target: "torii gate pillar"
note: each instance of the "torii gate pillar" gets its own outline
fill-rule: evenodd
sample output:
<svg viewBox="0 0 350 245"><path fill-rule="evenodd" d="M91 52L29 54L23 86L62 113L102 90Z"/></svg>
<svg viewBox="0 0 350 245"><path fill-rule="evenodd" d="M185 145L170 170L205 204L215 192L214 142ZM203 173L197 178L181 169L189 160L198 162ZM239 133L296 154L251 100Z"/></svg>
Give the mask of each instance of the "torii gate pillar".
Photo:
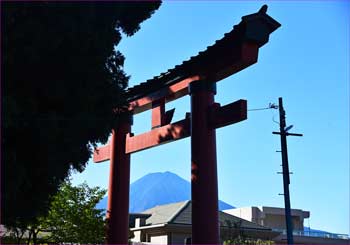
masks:
<svg viewBox="0 0 350 245"><path fill-rule="evenodd" d="M192 244L219 244L218 194L217 173L216 144L216 139L215 128L210 126L210 111L214 103L214 96L216 93L216 83L204 80L200 80L191 83L189 87L189 92L191 96L191 166L192 210Z"/></svg>
<svg viewBox="0 0 350 245"><path fill-rule="evenodd" d="M112 131L112 138L110 144L110 173L109 178L108 199L107 214L106 216L108 224L106 240L107 244L128 244L129 224L129 197L130 175L130 154L125 153L126 143L126 135L131 132L132 118L132 114L127 112L121 116L117 127L114 127Z"/></svg>

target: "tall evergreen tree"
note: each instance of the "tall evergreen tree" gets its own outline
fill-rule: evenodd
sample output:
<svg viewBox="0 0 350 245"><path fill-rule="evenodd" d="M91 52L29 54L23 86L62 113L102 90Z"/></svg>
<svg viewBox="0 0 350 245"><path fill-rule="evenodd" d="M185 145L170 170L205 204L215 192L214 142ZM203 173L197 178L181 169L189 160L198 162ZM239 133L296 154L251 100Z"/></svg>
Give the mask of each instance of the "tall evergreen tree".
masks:
<svg viewBox="0 0 350 245"><path fill-rule="evenodd" d="M56 193L60 184L67 178L70 170L83 171L96 143L107 141L112 125L117 122L117 117L113 112L113 108L119 108L125 105L123 94L129 78L123 71L124 56L114 48L120 42L122 32L129 36L134 34L140 27L140 23L149 18L160 5L160 2L76 2L7 2L1 1L2 31L2 116L2 135L1 204L2 224L12 224L18 222L28 222L47 212L50 197Z"/></svg>

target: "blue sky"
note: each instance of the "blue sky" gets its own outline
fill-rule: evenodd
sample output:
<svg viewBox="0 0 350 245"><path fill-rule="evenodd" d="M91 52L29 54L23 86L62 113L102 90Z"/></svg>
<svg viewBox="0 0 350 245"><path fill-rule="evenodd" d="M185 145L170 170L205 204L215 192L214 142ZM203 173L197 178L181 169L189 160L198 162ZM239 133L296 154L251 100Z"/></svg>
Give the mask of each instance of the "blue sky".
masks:
<svg viewBox="0 0 350 245"><path fill-rule="evenodd" d="M349 45L350 1L290 1L286 2L272 1L249 1L245 2L237 1L171 1L163 3L159 10L148 20L143 23L140 31L131 37L123 39L117 48L126 56L125 71L131 75L130 87L162 73L203 50L232 29L233 25L238 24L242 16L256 12L266 2L269 7L267 13L281 23L282 27L271 34L269 42L260 49L258 63L218 83L216 101L224 105L239 99L248 99L248 109L263 108L271 102L278 103L278 97L283 97L288 125L294 124L293 132L304 133L304 137L288 137L288 145L290 169L293 173L290 188L292 207L310 211L312 216L304 223L315 229L321 229L333 232L349 234L349 64ZM273 120L278 121L278 110L264 110L248 112L248 120L217 130L218 175L219 179L219 199L238 207L263 205L284 207L283 196L277 195L283 192L282 176L275 173L280 171L281 155L275 151L280 148L279 137L270 132L278 130L278 125ZM171 171L190 181L190 139L184 139L179 141L134 154L131 158L131 182L151 172ZM84 173L72 175L73 185L86 181L89 185L107 188L108 180L109 162L95 164L90 161ZM135 115L133 130L136 134L150 130L151 124L151 111ZM176 108L174 121L184 118L185 113L190 111L189 96L166 105L167 109Z"/></svg>

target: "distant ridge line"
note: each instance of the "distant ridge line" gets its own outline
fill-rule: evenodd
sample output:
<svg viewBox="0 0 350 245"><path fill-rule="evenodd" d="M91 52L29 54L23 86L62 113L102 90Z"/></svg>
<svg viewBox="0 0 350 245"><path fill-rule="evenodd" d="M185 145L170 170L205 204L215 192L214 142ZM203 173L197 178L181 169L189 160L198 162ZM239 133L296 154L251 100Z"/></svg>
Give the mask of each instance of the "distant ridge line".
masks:
<svg viewBox="0 0 350 245"><path fill-rule="evenodd" d="M158 205L162 205L184 201L187 201L191 199L191 186L190 182L171 172L167 171L165 172L161 172L149 173L139 179L135 181L130 185L129 213L140 213L146 210ZM219 210L230 209L235 208L235 207L220 200L218 201ZM100 209L107 209L107 195L98 203L96 207Z"/></svg>

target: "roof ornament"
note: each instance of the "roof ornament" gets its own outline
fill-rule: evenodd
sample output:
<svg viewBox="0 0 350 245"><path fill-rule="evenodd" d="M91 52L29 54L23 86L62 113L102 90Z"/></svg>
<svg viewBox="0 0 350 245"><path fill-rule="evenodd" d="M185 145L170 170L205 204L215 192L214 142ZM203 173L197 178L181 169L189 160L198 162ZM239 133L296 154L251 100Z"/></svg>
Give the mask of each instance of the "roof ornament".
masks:
<svg viewBox="0 0 350 245"><path fill-rule="evenodd" d="M259 13L265 13L266 14L268 7L265 3L260 9L258 12Z"/></svg>

